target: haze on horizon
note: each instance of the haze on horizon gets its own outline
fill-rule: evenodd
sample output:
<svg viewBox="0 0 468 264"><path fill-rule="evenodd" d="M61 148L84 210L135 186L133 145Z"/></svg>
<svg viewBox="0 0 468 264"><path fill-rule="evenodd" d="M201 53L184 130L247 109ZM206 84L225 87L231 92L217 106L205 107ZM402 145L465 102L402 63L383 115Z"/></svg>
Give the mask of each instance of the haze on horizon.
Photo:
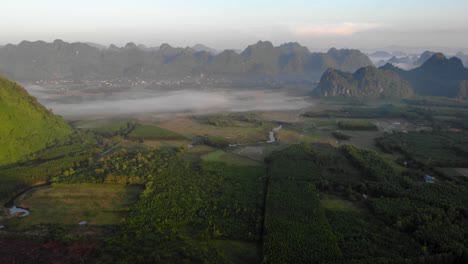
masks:
<svg viewBox="0 0 468 264"><path fill-rule="evenodd" d="M163 43L169 43L175 46L191 46L199 42L218 49L240 49L261 39L271 41L276 44L287 42L296 41L312 49L326 48L334 46L340 48L374 48L392 45L417 46L468 47L468 1L464 0L443 1L439 0L386 1L380 0L354 0L316 1L294 0L287 1L265 0L252 1L244 0L227 0L221 1L209 0L167 1L137 0L133 1L113 0L93 1L25 0L2 2L3 14L0 18L1 44L18 43L23 40L42 40L49 41L60 39L71 42L76 41L123 45L128 42L141 43L150 46L157 46Z"/></svg>

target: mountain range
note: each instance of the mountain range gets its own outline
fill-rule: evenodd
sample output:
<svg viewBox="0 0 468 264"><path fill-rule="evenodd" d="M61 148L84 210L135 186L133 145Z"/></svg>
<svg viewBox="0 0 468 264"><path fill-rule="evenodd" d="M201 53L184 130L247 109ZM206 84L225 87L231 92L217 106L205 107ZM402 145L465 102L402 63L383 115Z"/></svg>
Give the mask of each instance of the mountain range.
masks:
<svg viewBox="0 0 468 264"><path fill-rule="evenodd" d="M205 46L197 45L192 48L177 48L164 43L158 48L148 48L144 46L130 43L120 48L114 45L104 48L95 44L79 43L69 43L59 40L49 43L41 41L32 42L24 41L16 45L8 44L0 49L0 74L19 81L54 80L64 79L77 80L102 80L116 78L130 78L153 79L166 77L205 76L239 77L252 76L257 77L268 76L274 78L287 78L292 76L296 80L318 80L324 71L331 67L345 71L354 71L362 67L373 65L366 55L357 50L338 50L333 48L325 53L318 52L312 53L305 47L297 43L288 43L277 46L268 41L261 41L248 47L240 53L232 50L226 50L219 53Z"/></svg>
<svg viewBox="0 0 468 264"><path fill-rule="evenodd" d="M447 58L441 53L437 53L433 55L419 67L408 71L401 69L389 63L379 68L371 67L362 68L358 70L353 74L334 69L329 69L324 73L318 86L313 93L319 96L338 96L401 97L406 97L410 96L414 93L420 95L429 96L466 97L468 93L468 69L464 67L462 62L458 57Z"/></svg>
<svg viewBox="0 0 468 264"><path fill-rule="evenodd" d="M394 52L391 54L387 52L379 51L381 52L376 52L369 54L369 58L374 62L375 66L379 67L384 65L390 63L398 67L406 70L410 70L420 66L425 62L433 55L437 52L430 51L425 51L420 54L413 54L409 55L402 53Z"/></svg>
<svg viewBox="0 0 468 264"><path fill-rule="evenodd" d="M0 166L27 159L28 155L42 149L58 140L63 139L73 132L67 123L60 117L55 115L43 106L33 97L28 94L26 90L17 84L6 79L0 77Z"/></svg>

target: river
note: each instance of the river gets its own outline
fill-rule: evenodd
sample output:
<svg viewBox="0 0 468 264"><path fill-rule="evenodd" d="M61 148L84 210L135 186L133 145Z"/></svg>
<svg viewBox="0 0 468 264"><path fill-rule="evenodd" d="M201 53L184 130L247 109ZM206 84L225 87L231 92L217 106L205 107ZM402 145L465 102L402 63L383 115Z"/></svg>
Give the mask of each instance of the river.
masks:
<svg viewBox="0 0 468 264"><path fill-rule="evenodd" d="M31 213L27 209L19 207L16 206L17 202L24 198L26 194L27 194L33 191L37 190L51 187L51 183L49 182L48 182L46 183L33 186L32 186L24 190L12 198L5 206L9 208L9 215L18 215L18 217L25 217L29 215Z"/></svg>
<svg viewBox="0 0 468 264"><path fill-rule="evenodd" d="M275 128L273 128L273 130L269 132L269 141L268 139L267 143L272 143L276 141L276 137L275 136L277 132L278 131L282 129L282 125L279 126Z"/></svg>
<svg viewBox="0 0 468 264"><path fill-rule="evenodd" d="M282 125L281 125L277 127L272 129L273 130L269 132L269 139L268 141L258 142L256 143L274 143L276 141L276 137L275 136L277 132L278 131L282 129ZM249 145L249 143L237 144L238 143L234 144L230 144L229 147L235 147L245 145Z"/></svg>
<svg viewBox="0 0 468 264"><path fill-rule="evenodd" d="M9 208L9 214L11 215L18 214L19 217L25 217L29 215L29 210L28 210L21 208L16 207L16 205L12 206L14 207Z"/></svg>

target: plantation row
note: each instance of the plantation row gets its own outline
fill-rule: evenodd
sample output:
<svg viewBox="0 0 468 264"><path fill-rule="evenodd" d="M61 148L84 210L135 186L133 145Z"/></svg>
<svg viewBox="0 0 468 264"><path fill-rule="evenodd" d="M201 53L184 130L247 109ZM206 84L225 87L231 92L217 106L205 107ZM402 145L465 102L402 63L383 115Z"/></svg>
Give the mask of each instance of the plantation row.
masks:
<svg viewBox="0 0 468 264"><path fill-rule="evenodd" d="M266 207L264 223L264 234L263 241L264 263L326 263L340 259L341 252L336 239L325 216L324 211L320 208L319 193L315 186L314 181L320 180L318 168L313 159L314 154L308 145L294 145L285 150L272 154L269 160L269 181L266 199Z"/></svg>

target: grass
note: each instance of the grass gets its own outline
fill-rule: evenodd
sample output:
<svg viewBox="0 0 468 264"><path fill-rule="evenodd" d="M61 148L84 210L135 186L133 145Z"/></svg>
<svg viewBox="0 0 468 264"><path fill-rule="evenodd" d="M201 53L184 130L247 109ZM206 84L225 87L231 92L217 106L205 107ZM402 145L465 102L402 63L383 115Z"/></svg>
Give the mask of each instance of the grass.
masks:
<svg viewBox="0 0 468 264"><path fill-rule="evenodd" d="M256 243L240 241L228 240L209 240L203 241L209 245L224 252L226 256L232 263L237 264L249 264L260 263L261 261L260 253L258 247Z"/></svg>
<svg viewBox="0 0 468 264"><path fill-rule="evenodd" d="M334 131L336 132L332 132L333 137L334 137L339 140L349 140L351 137L349 135L342 133L338 131Z"/></svg>
<svg viewBox="0 0 468 264"><path fill-rule="evenodd" d="M30 209L30 216L18 220L19 228L25 228L39 224L48 223L55 223L76 225L81 221L87 221L92 225L117 225L126 214L126 209L130 207L143 189L139 186L109 185L95 184L54 184L52 188L38 190L26 196L19 204Z"/></svg>
<svg viewBox="0 0 468 264"><path fill-rule="evenodd" d="M202 160L207 161L211 161L218 162L222 161L222 157L227 154L226 153L226 152L222 150L217 150L210 153L206 154L202 156Z"/></svg>
<svg viewBox="0 0 468 264"><path fill-rule="evenodd" d="M106 133L117 132L121 130L127 129L128 125L132 123L132 121L130 120L118 120L106 119L102 119L100 120L82 120L76 121L72 123L73 126L79 129L90 129L96 132L101 133Z"/></svg>
<svg viewBox="0 0 468 264"><path fill-rule="evenodd" d="M356 207L354 206L352 202L334 197L327 197L327 199L322 199L320 202L320 206L325 209L329 210L342 211L357 211Z"/></svg>
<svg viewBox="0 0 468 264"><path fill-rule="evenodd" d="M342 121L338 122L338 128L344 130L349 130L368 131L377 131L378 129L378 127L374 124L372 122L366 121Z"/></svg>
<svg viewBox="0 0 468 264"><path fill-rule="evenodd" d="M289 129L282 129L277 132L276 136L277 140L281 143L291 144L295 144L303 142L309 143L322 141L327 140L327 139L320 136L320 131L316 130L312 131L313 130L309 130L303 131L301 132Z"/></svg>
<svg viewBox="0 0 468 264"><path fill-rule="evenodd" d="M333 119L318 119L313 121L316 121L314 122L317 126L321 127L336 126L337 124L337 120Z"/></svg>
<svg viewBox="0 0 468 264"><path fill-rule="evenodd" d="M159 124L160 127L185 135L190 138L204 135L224 137L231 142L240 143L249 143L268 140L268 132L272 129L273 125L265 123L261 126L254 127L252 126L234 126L230 127L222 126L216 126L195 122L197 121L187 118L173 118L175 119L168 120Z"/></svg>
<svg viewBox="0 0 468 264"><path fill-rule="evenodd" d="M239 155L223 151L224 150L218 150L202 155L201 158L203 161L222 162L229 164L241 165L260 166L262 165L262 163L240 156Z"/></svg>
<svg viewBox="0 0 468 264"><path fill-rule="evenodd" d="M103 123L99 125L96 128L92 129L96 132L104 134L109 133L117 133L124 130L128 129L130 123L121 121L117 121L119 122L115 122Z"/></svg>
<svg viewBox="0 0 468 264"><path fill-rule="evenodd" d="M175 147L186 146L190 144L192 142L188 140L146 140L141 144L148 147L156 148L165 147ZM129 146L132 146L134 144L129 144Z"/></svg>
<svg viewBox="0 0 468 264"><path fill-rule="evenodd" d="M186 138L182 135L173 131L156 126L150 125L137 125L134 130L130 133L129 137L132 139L156 139L177 140L184 139Z"/></svg>
<svg viewBox="0 0 468 264"><path fill-rule="evenodd" d="M388 151L398 150L407 156L423 164L446 167L466 166L467 155L463 150L458 147L464 144L463 138L466 138L467 133L434 132L410 132L408 133L400 133L388 134L378 140L379 145Z"/></svg>

